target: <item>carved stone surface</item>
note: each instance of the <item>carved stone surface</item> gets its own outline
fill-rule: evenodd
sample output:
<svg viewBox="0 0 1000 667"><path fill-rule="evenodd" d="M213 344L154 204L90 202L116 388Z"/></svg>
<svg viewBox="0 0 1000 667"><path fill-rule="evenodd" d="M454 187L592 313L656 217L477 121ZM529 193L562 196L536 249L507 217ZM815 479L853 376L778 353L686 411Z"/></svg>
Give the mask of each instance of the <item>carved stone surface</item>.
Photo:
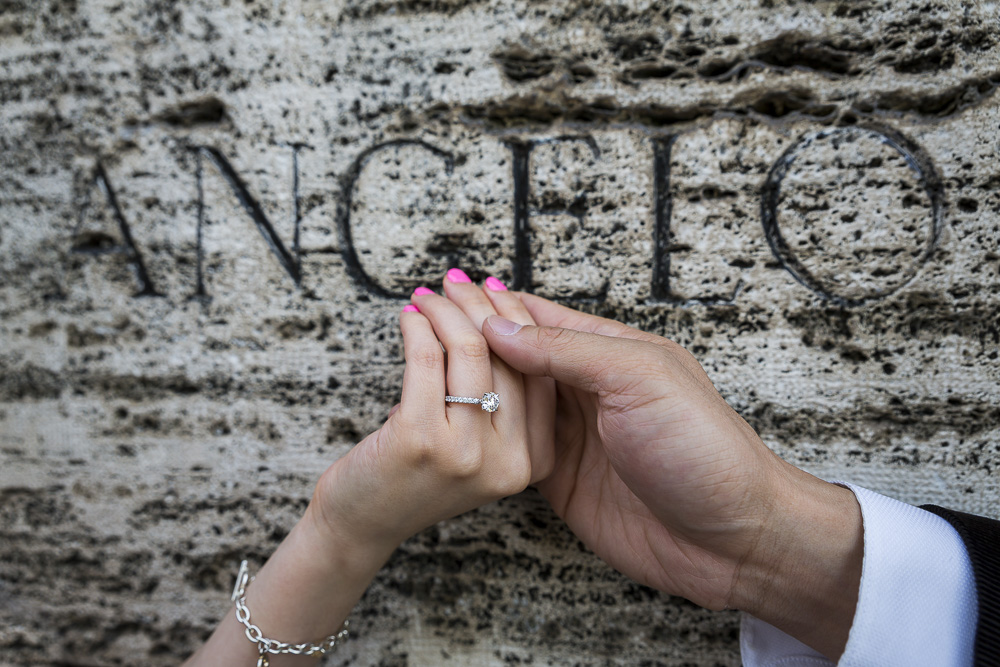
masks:
<svg viewBox="0 0 1000 667"><path fill-rule="evenodd" d="M301 513L322 470L380 422L398 397L402 368L397 316L410 290L459 265L478 281L493 273L513 285L671 337L693 350L724 395L783 457L824 477L850 480L913 503L931 502L994 516L1000 514L1000 117L1000 7L990 3L861 0L664 2L417 0L136 1L13 0L0 11L0 663L174 665L200 643L224 612L240 558L260 565ZM705 611L627 581L585 550L532 491L430 529L402 546L352 615L355 636L330 665L738 665L738 615Z"/></svg>

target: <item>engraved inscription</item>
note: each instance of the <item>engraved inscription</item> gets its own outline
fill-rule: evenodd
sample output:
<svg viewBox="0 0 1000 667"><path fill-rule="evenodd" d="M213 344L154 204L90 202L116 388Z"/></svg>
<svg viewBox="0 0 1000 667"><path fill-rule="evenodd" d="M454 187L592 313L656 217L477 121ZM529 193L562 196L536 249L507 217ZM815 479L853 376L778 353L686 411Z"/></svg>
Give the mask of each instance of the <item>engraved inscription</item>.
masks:
<svg viewBox="0 0 1000 667"><path fill-rule="evenodd" d="M382 219L352 219L352 214L358 202L357 189L365 171L375 159L387 151L398 149L415 149L425 152L437 163L443 165L443 175L447 177L452 173L455 160L452 154L419 140L394 140L373 146L363 151L355 160L341 182L341 197L338 207L338 226L343 260L349 275L364 289L370 293L383 297L409 298L411 291L419 284L389 285L373 277L366 269L360 256L358 247L363 244L362 253L376 252L380 248L392 248L391 252L412 253L417 242L423 236L411 225L391 228L386 225L387 211L381 211ZM430 182L440 181L441 172L435 167L426 166L424 174ZM392 176L378 182L379 194L383 194L387 179L398 185L401 177L397 169ZM373 226L365 230L361 245L357 242L358 233L355 227L367 223ZM376 195L370 205L377 207L385 204L385 197ZM430 183L420 183L419 194L426 195ZM397 158L394 166L400 167L401 161ZM383 261L379 265L389 265Z"/></svg>
<svg viewBox="0 0 1000 667"><path fill-rule="evenodd" d="M933 251L941 224L943 187L930 158L914 142L891 130L866 127L823 129L791 142L770 126L738 119L722 119L669 135L651 135L633 129L586 134L495 139L476 134L460 155L418 139L395 139L363 149L341 178L336 218L340 254L346 274L363 291L382 298L407 298L411 291L453 265L476 266L481 273L505 276L513 287L569 300L722 305L735 302L745 286L770 281L771 269L782 268L819 297L849 306L890 295L909 282ZM298 156L305 144L292 144L292 224L288 246L243 177L218 147L195 147L197 200L195 297L207 297L205 240L206 214L204 162L212 163L274 258L296 287L303 286ZM158 295L102 164L98 163L93 180L105 195L123 242L78 227L74 251L126 254L139 286L138 296ZM451 178L457 166L463 170L461 178Z"/></svg>
<svg viewBox="0 0 1000 667"><path fill-rule="evenodd" d="M205 146L195 148L197 159L196 175L198 199L197 250L197 282L195 295L201 297L207 296L204 274L203 230L205 223L205 203L203 179L203 158L207 158L218 170L243 209L251 219L274 256L296 285L301 285L301 254L299 246L299 233L301 222L298 199L298 164L297 155L303 144L293 144L293 179L294 229L292 251L288 250L278 235L273 224L264 212L259 202L250 192L246 184L228 159L216 148Z"/></svg>
<svg viewBox="0 0 1000 667"><path fill-rule="evenodd" d="M593 183L590 188L583 185L583 181L576 177L568 177L571 182L551 183L552 177L543 178L543 192L536 192L532 186L533 174L532 154L537 148L544 146L554 153L561 154L561 144L579 144L575 148L585 149L592 161L600 160L601 152L593 136L561 136L524 142L507 142L513 156L512 171L514 202L514 234L513 285L515 289L534 289L533 274L534 265L532 249L541 234L532 232L532 218L567 215L575 219L575 229L582 229L588 206L588 197L593 195ZM566 173L574 174L580 165L577 159L572 165L560 163L559 173L563 176L561 180L567 181ZM558 159L554 154L547 157Z"/></svg>
<svg viewBox="0 0 1000 667"><path fill-rule="evenodd" d="M73 252L84 254L123 254L128 257L129 262L133 269L138 289L134 296L162 296L156 289L148 273L142 254L139 250L133 237L130 226L125 217L103 164L99 160L96 165L91 189L88 190L80 209L72 247ZM90 206L89 192L95 186L99 188L106 199L118 228L121 239L121 245L116 244L111 236L103 232L84 231L84 222Z"/></svg>
<svg viewBox="0 0 1000 667"><path fill-rule="evenodd" d="M791 146L774 165L762 193L762 220L769 244L775 256L798 281L821 296L846 305L856 305L868 300L888 296L910 281L933 250L941 226L942 187L933 164L914 142L893 131L870 128L839 128L810 133Z"/></svg>

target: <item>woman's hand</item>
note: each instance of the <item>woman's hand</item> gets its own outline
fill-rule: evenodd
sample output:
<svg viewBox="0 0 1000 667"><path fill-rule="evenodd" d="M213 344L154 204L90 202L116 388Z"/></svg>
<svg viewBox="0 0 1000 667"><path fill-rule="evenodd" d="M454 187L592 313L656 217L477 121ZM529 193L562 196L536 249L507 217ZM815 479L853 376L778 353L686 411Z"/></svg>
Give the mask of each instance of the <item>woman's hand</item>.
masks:
<svg viewBox="0 0 1000 667"><path fill-rule="evenodd" d="M419 287L411 299L416 308L408 307L400 316L406 362L401 401L384 424L329 468L316 487L311 507L329 531L356 541L365 541L387 555L402 541L434 523L523 490L529 484L547 476L552 468L555 394L554 383L546 378L526 378L491 353L481 330L483 319L497 314L521 324L534 324L530 314L519 299L494 278L481 290L459 269L450 269L444 281L445 297ZM492 414L473 404L444 403L445 395L480 397L488 390L500 394L500 408Z"/></svg>
<svg viewBox="0 0 1000 667"><path fill-rule="evenodd" d="M827 484L780 460L718 393L697 361L677 343L608 320L581 313L525 293L519 296L540 327L519 327L492 317L483 330L494 352L521 372L556 378L558 391L556 464L552 475L537 485L569 527L606 562L638 581L712 609L737 608L749 611L834 658L842 652L853 616L860 576L862 540L859 508L850 490Z"/></svg>
<svg viewBox="0 0 1000 667"><path fill-rule="evenodd" d="M293 643L315 641L336 632L380 568L402 541L434 523L523 490L528 484L546 477L552 469L555 391L552 379L524 377L491 354L480 329L485 318L496 313L521 324L534 324L521 301L493 277L481 291L460 270L452 269L443 283L447 298L421 287L400 317L406 363L401 402L392 410L385 424L336 462L321 477L305 514L245 591L252 618L266 637ZM248 664L257 654L257 646L247 640L232 608L211 637L187 662L187 666ZM489 390L500 394L500 409L490 414L471 404L444 404L445 395L480 397ZM283 655L271 657L271 666L308 664L302 657Z"/></svg>

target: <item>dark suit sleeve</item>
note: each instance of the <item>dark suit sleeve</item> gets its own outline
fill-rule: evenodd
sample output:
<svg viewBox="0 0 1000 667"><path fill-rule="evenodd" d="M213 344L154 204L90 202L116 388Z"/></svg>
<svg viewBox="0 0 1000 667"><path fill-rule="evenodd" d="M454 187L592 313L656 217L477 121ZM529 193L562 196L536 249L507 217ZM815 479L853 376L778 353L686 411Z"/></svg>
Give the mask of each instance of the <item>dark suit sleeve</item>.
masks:
<svg viewBox="0 0 1000 667"><path fill-rule="evenodd" d="M921 508L945 519L956 529L968 552L974 574L978 605L978 622L974 646L974 667L1000 667L1000 521L955 511L932 505L926 505Z"/></svg>

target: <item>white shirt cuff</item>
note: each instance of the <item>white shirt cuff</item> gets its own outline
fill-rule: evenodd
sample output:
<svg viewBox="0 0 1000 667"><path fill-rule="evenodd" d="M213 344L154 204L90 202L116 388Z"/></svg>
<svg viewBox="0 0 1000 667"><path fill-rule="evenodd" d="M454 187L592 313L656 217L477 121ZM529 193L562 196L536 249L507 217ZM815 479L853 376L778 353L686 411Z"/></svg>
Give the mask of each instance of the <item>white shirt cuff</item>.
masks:
<svg viewBox="0 0 1000 667"><path fill-rule="evenodd" d="M964 666L972 664L974 639L978 614L974 578L968 554L959 535L948 522L934 514L856 486L842 483L854 492L862 511L864 530L864 557L858 604L846 647L838 665L845 667L874 667L902 665ZM745 667L816 667L835 663L776 628L748 614L744 614L741 627L741 654Z"/></svg>

